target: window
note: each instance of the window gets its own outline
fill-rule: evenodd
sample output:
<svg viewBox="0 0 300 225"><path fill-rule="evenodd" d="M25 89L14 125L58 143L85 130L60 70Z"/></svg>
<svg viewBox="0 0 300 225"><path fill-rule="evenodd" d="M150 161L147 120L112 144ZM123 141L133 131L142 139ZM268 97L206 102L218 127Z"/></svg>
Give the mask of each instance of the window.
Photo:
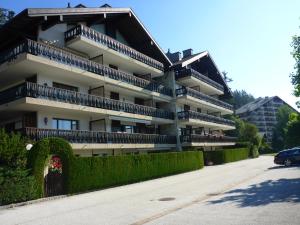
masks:
<svg viewBox="0 0 300 225"><path fill-rule="evenodd" d="M190 110L190 106L188 105L184 105L184 111L189 111Z"/></svg>
<svg viewBox="0 0 300 225"><path fill-rule="evenodd" d="M72 91L78 92L78 87L68 85L59 83L53 82L53 87L58 88L59 88Z"/></svg>
<svg viewBox="0 0 300 225"><path fill-rule="evenodd" d="M115 92L110 92L110 98L115 100L119 100L119 93Z"/></svg>
<svg viewBox="0 0 300 225"><path fill-rule="evenodd" d="M134 103L140 105L144 105L144 99L139 98L135 98L134 101Z"/></svg>
<svg viewBox="0 0 300 225"><path fill-rule="evenodd" d="M120 121L114 120L112 120L111 123L111 128L112 132L121 132L121 125Z"/></svg>
<svg viewBox="0 0 300 225"><path fill-rule="evenodd" d="M113 69L118 70L118 67L114 65L110 64L109 63L109 67Z"/></svg>
<svg viewBox="0 0 300 225"><path fill-rule="evenodd" d="M122 130L127 133L134 133L133 130L133 126L129 125L124 125Z"/></svg>
<svg viewBox="0 0 300 225"><path fill-rule="evenodd" d="M62 119L53 118L52 123L52 127L53 129L70 130L78 130L79 128L79 122L78 120L74 120Z"/></svg>

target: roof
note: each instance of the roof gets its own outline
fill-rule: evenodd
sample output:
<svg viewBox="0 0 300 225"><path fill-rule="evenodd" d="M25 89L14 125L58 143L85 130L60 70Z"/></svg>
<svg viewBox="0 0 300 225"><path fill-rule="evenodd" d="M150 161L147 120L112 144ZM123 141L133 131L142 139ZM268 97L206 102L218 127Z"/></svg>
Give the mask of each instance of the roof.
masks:
<svg viewBox="0 0 300 225"><path fill-rule="evenodd" d="M98 20L101 14L102 19L109 20L108 15L113 19L118 16L121 18L118 23L124 30L128 29L128 36L130 36L139 47L138 51L148 53L152 53L156 58L148 54L150 56L163 63L168 67L172 64L161 48L143 24L136 15L131 8L111 8L106 6L98 8L87 8L83 6L73 8L29 8L24 10L3 26L0 30L0 43L6 43L8 37L16 36L19 32L20 34L25 33L34 35L38 26L47 23L61 22L60 19L63 18L63 21L79 21L90 20L97 17ZM154 46L155 52L151 50Z"/></svg>
<svg viewBox="0 0 300 225"><path fill-rule="evenodd" d="M232 96L232 94L231 90L228 86L226 81L224 79L221 72L220 71L215 62L208 51L204 51L197 53L187 57L183 58L180 60L174 63L173 63L172 67L179 67L177 66L185 67L193 63L202 60L200 59L205 59L206 57L210 60L210 64L213 66L214 70L216 73L218 82L223 84L228 95Z"/></svg>
<svg viewBox="0 0 300 225"><path fill-rule="evenodd" d="M277 98L284 102L283 103L287 105L292 109L297 112L297 110L295 109L283 100L277 96L275 96L271 97L259 98L254 101L251 102L243 106L236 110L236 114L242 114L247 112L251 112L261 107L265 104L274 99L275 98Z"/></svg>

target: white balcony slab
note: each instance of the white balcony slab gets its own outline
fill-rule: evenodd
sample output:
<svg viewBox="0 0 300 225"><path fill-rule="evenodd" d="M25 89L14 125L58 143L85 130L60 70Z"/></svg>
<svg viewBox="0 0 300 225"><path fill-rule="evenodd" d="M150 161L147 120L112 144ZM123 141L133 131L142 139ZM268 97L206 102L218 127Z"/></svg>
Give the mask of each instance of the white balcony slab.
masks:
<svg viewBox="0 0 300 225"><path fill-rule="evenodd" d="M108 77L99 75L79 68L64 64L39 56L24 53L17 56L15 60L1 64L0 67L1 84L4 88L7 85L23 80L32 76L39 73L53 77L53 80L58 79L71 80L90 87L93 88L98 87L104 85L110 85L116 88L116 90L121 89L131 95L148 99L154 99L158 101L169 102L172 98L172 97L142 88L119 80L115 80Z"/></svg>
<svg viewBox="0 0 300 225"><path fill-rule="evenodd" d="M187 119L185 120L177 120L179 121L179 125L192 125L204 127L211 128L217 130L232 130L236 128L233 126L222 124L211 122L204 121L199 119Z"/></svg>
<svg viewBox="0 0 300 225"><path fill-rule="evenodd" d="M137 144L111 143L71 143L72 148L74 149L74 153L83 154L85 150L96 149L101 149L105 150L112 149L141 149L155 150L161 150L175 148L176 146L176 144Z"/></svg>
<svg viewBox="0 0 300 225"><path fill-rule="evenodd" d="M182 146L185 147L208 147L212 146L210 147L225 146L230 146L235 145L235 142L224 142L220 143L216 142L193 142L189 143L182 143Z"/></svg>
<svg viewBox="0 0 300 225"><path fill-rule="evenodd" d="M224 92L205 82L196 78L193 76L186 76L184 77L178 78L177 81L180 84L187 87L195 87L199 86L200 88L200 92L202 92L208 95L223 95L224 93Z"/></svg>
<svg viewBox="0 0 300 225"><path fill-rule="evenodd" d="M177 97L177 103L184 104L182 105L187 104L192 105L196 107L200 107L205 110L208 110L212 112L221 112L221 115L233 114L233 111L224 107L222 107L218 105L216 105L207 101L202 100L188 95L183 95L185 96L181 96Z"/></svg>
<svg viewBox="0 0 300 225"><path fill-rule="evenodd" d="M54 111L57 113L65 113L66 115L70 114L77 115L86 115L93 116L93 118L100 118L112 116L115 116L135 120L140 120L147 121L152 124L173 124L174 120L135 114L98 108L79 105L61 102L51 100L35 98L25 97L27 98L22 98L8 103L0 106L0 113L6 113L12 111L33 111L46 110L50 112Z"/></svg>
<svg viewBox="0 0 300 225"><path fill-rule="evenodd" d="M146 74L151 73L153 77L161 76L164 72L146 64L130 57L126 55L112 49L102 44L89 39L83 36L79 36L71 40L66 43L66 46L77 51L87 54L91 58L98 56L103 54L105 63L107 64L111 64L115 65L124 70L142 74Z"/></svg>

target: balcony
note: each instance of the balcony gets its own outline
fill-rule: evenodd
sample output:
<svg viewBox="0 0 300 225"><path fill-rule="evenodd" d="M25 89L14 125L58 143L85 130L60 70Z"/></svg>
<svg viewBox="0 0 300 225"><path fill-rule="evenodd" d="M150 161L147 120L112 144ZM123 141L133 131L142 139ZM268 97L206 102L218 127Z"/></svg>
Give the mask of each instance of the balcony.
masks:
<svg viewBox="0 0 300 225"><path fill-rule="evenodd" d="M233 121L218 117L193 111L182 111L177 113L178 117L182 124L189 125L202 125L209 128L227 130L235 129L235 122Z"/></svg>
<svg viewBox="0 0 300 225"><path fill-rule="evenodd" d="M215 94L220 94L218 95L224 94L224 87L220 84L212 80L206 76L192 69L189 69L185 68L175 72L175 74L176 80L185 86L200 86L200 91L210 95Z"/></svg>
<svg viewBox="0 0 300 225"><path fill-rule="evenodd" d="M120 67L130 71L139 72L143 74L146 73L152 73L152 75L162 75L164 70L164 65L160 62L112 38L104 34L83 25L79 25L65 32L65 42L68 47L87 54L91 57L94 57L100 54L104 54L105 59L108 60L107 64L111 63L113 64L117 62Z"/></svg>
<svg viewBox="0 0 300 225"><path fill-rule="evenodd" d="M191 135L182 135L180 136L180 140L183 145L190 146L217 146L234 145L237 139L236 137L221 136L205 135L199 135L193 134Z"/></svg>
<svg viewBox="0 0 300 225"><path fill-rule="evenodd" d="M89 72L100 76L98 77L105 83L107 83L133 89L127 84L142 88L135 91L138 93L144 90L172 97L172 90L157 83L140 78L128 73L113 69L87 59L76 55L69 52L44 43L37 42L27 39L19 44L15 47L5 52L0 55L0 64L8 61L10 67L14 66L10 63L17 60L18 56L27 53L31 55L38 56L56 63L62 64L69 67L64 68L64 72L67 70L65 78L69 75L71 79L78 79L79 82L88 82L88 84L95 83L95 79L88 75L84 78L84 74L80 71L76 74L74 68ZM40 64L35 64L36 60L32 60L27 64L20 64L20 67L11 68L11 70L1 72L8 78L11 84L14 80L10 80L17 77L17 73L20 77L23 73L28 76L39 72L50 73L54 76L64 75L62 70L56 70L58 69L56 65L51 66L50 63L42 61ZM145 95L149 95L146 92Z"/></svg>
<svg viewBox="0 0 300 225"><path fill-rule="evenodd" d="M182 87L182 88L176 90L176 94L178 102L184 103L185 105L188 100L195 104L200 104L204 106L203 108L213 110L217 109L221 111L222 115L226 114L230 114L233 113L233 106L225 102L224 102L212 97L190 88L186 87Z"/></svg>
<svg viewBox="0 0 300 225"><path fill-rule="evenodd" d="M67 103L75 105L91 107L100 109L104 109L107 111L101 112L110 115L114 113L107 110L116 111L118 112L116 115L122 115L120 112L124 113L124 117L130 117L130 114L136 114L150 117L154 117L163 119L172 120L174 119L174 113L162 110L152 107L145 106L111 99L102 97L63 89L45 86L34 83L27 82L0 92L0 105L14 101L18 99L27 97L53 101L58 102ZM79 109L82 110L82 107Z"/></svg>
<svg viewBox="0 0 300 225"><path fill-rule="evenodd" d="M59 137L64 139L71 143L72 147L76 149L85 146L86 149L90 147L95 147L99 148L103 147L105 149L110 148L135 148L159 146L174 147L176 146L176 137L174 136L151 134L129 133L118 133L108 132L92 131L70 130L43 129L38 128L26 128L22 130L22 134L35 141L45 138L52 137ZM92 144L94 145L87 145Z"/></svg>

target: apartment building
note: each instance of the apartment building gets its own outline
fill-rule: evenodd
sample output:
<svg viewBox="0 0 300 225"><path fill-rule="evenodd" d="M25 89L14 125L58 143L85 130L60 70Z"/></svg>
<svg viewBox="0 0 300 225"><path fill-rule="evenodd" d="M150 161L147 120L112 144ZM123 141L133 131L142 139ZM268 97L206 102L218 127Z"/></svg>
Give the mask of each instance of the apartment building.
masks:
<svg viewBox="0 0 300 225"><path fill-rule="evenodd" d="M236 114L242 119L256 125L258 129L260 134L265 137L267 144L271 144L272 141L273 129L277 123L277 119L276 114L280 106L286 105L290 107L293 111L298 112L294 108L287 104L287 103L277 96L260 98L243 106L236 110Z"/></svg>
<svg viewBox="0 0 300 225"><path fill-rule="evenodd" d="M221 130L234 129L234 124L222 118L222 115L232 113L232 107L218 99L220 95L227 98L231 93L207 51L196 55L195 61L192 55L176 62L165 54L135 14L130 8L113 8L107 5L96 8L88 8L81 4L75 7L44 9L25 9L0 29L0 126L9 131L19 131L32 140L55 136L64 138L70 142L76 155L113 155L140 151L177 150L187 146L201 147L234 144L234 139L224 137ZM202 75L203 70L208 74Z"/></svg>

